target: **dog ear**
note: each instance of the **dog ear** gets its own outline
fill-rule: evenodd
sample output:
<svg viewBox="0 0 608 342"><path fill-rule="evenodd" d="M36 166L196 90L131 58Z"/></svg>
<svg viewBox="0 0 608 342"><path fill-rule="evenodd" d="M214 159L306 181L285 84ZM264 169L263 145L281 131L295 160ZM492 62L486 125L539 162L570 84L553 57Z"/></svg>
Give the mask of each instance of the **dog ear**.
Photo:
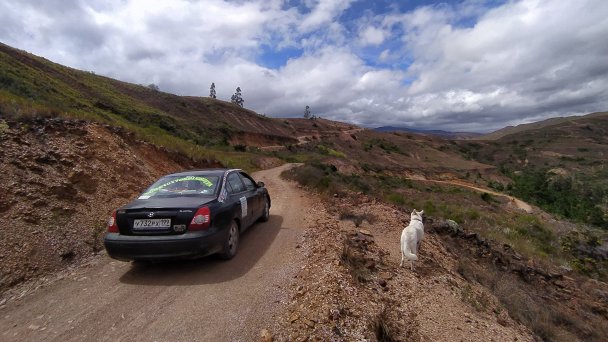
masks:
<svg viewBox="0 0 608 342"><path fill-rule="evenodd" d="M415 215L417 213L416 209L413 209L412 214L413 215Z"/></svg>
<svg viewBox="0 0 608 342"><path fill-rule="evenodd" d="M421 214L419 215L423 215L424 214L424 210L421 211L417 213Z"/></svg>

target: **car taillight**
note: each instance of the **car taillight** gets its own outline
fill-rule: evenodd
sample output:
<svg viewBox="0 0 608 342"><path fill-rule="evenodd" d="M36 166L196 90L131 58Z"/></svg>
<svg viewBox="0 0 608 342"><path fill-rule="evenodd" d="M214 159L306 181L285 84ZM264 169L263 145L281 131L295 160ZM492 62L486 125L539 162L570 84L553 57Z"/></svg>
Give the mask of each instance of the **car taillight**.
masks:
<svg viewBox="0 0 608 342"><path fill-rule="evenodd" d="M203 207L198 209L189 225L188 229L192 231L193 230L202 230L208 228L210 225L210 209L207 207Z"/></svg>
<svg viewBox="0 0 608 342"><path fill-rule="evenodd" d="M107 231L111 233L117 233L119 232L116 221L116 211L114 211L112 215L108 220L107 225Z"/></svg>

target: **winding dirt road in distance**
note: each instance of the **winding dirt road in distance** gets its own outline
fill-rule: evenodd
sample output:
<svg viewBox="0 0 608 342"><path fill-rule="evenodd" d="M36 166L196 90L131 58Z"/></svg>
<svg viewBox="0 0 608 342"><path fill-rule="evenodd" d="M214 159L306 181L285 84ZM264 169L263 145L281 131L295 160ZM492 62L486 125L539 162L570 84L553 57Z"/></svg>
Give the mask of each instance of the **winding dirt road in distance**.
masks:
<svg viewBox="0 0 608 342"><path fill-rule="evenodd" d="M272 328L274 321L284 307L290 282L303 260L295 247L302 238L304 217L310 200L294 186L279 177L280 173L292 165L284 165L280 167L255 173L254 178L265 182L272 199L271 217L267 223L257 223L241 236L241 242L237 256L229 261L222 261L215 257L209 257L199 260L170 262L147 265L140 265L112 260L105 255L97 258L91 267L79 268L64 279L55 282L21 299L7 304L0 312L0 340L6 341L256 341L262 328Z"/></svg>
<svg viewBox="0 0 608 342"><path fill-rule="evenodd" d="M510 201L519 209L523 210L527 213L532 213L533 209L531 205L515 197L494 191L487 189L482 188L462 181L450 181L436 180L413 178L405 178L412 180L417 181L437 183L444 184L453 185L468 188L480 192L488 193L492 195L506 198Z"/></svg>

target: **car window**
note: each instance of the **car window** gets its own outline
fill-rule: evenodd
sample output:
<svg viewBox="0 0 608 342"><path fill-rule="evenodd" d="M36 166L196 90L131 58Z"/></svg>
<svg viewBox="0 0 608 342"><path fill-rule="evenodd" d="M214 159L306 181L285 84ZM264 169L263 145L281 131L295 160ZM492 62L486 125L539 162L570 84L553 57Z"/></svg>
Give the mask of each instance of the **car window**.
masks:
<svg viewBox="0 0 608 342"><path fill-rule="evenodd" d="M226 191L231 194L234 193L234 192L229 182L226 182Z"/></svg>
<svg viewBox="0 0 608 342"><path fill-rule="evenodd" d="M248 191L253 190L257 187L255 185L254 183L246 174L242 173L240 173L241 177L242 180L245 185L245 186Z"/></svg>
<svg viewBox="0 0 608 342"><path fill-rule="evenodd" d="M244 187L243 183L237 173L233 173L229 175L227 179L227 184L228 182L230 186L229 188L229 193L237 193L244 191L245 191L245 187ZM231 189L233 191L231 192L230 191Z"/></svg>
<svg viewBox="0 0 608 342"><path fill-rule="evenodd" d="M208 196L214 194L218 186L219 180L219 176L212 176L202 175L200 176L166 176L157 181L139 196L139 199L147 199L155 197L168 197L191 196Z"/></svg>

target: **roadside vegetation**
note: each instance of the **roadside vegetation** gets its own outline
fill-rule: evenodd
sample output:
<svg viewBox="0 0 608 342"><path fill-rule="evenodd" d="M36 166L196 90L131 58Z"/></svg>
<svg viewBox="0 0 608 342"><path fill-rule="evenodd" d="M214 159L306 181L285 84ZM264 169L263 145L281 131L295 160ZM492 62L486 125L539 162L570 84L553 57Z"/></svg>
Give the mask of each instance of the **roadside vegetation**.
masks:
<svg viewBox="0 0 608 342"><path fill-rule="evenodd" d="M578 339L588 341L602 341L608 334L608 329L603 323L604 317L596 312L588 313L576 308L571 307L566 303L550 300L545 289L532 282L523 281L518 275L505 272L494 264L486 262L482 263L465 256L460 256L456 271L469 281L481 284L492 292L513 319L526 325L539 337L545 341L572 341ZM484 300L463 291L463 299L469 302L474 307L481 311L485 310Z"/></svg>
<svg viewBox="0 0 608 342"><path fill-rule="evenodd" d="M608 206L608 171L599 172L592 177L584 175L569 175L563 176L546 168L538 169L526 168L518 172L506 172L514 182L506 188L513 195L535 204L547 211L554 213L571 220L590 224L608 229L608 217L605 213Z"/></svg>
<svg viewBox="0 0 608 342"><path fill-rule="evenodd" d="M551 285L552 296L547 297L548 285L546 277L551 277L551 270L574 270L584 284L589 277L605 281L608 277L608 263L605 253L600 247L607 237L604 230L565 222L553 221L509 207L509 201L500 197L474 191L456 186L409 180L398 177L373 173L346 175L338 172L332 164L315 159L304 165L285 172L284 177L291 179L329 198L365 194L409 212L412 208L424 209L429 227L435 222L456 221L455 229L468 238L455 238L455 232L442 238L448 245L455 244L451 249L458 259L456 271L472 284L477 283L488 289L501 302L498 308L490 309L490 299L479 294L468 285L461 289L462 300L478 311L498 314L504 309L515 320L527 326L541 339L547 341L569 341L578 339L592 341L601 341L608 333L603 322L602 309L587 301L575 307L555 300L565 285ZM498 248L496 253L501 253L502 249L510 252L513 258L524 265L528 259L537 271L533 279L525 270L520 273L504 270L504 263L496 262L487 248ZM386 320L379 316L373 327L379 339L391 340L391 326L386 324ZM349 249L345 247L341 257L353 264L355 259ZM342 213L340 219L352 219L354 223L363 219L351 213ZM365 268L353 268L363 270L353 275L359 281L365 280Z"/></svg>
<svg viewBox="0 0 608 342"><path fill-rule="evenodd" d="M362 193L394 205L408 211L414 208L424 210L427 217L434 219L449 219L470 230L503 244L507 244L524 256L544 262L575 269L582 274L595 278L605 280L608 275L608 258L600 248L607 235L605 231L601 229L557 221L552 224L535 215L525 213L519 210L506 210L509 200L451 185L435 184L378 174L347 175L340 173L334 165L313 160L303 166L287 171L284 176L327 196L346 196L353 193Z"/></svg>
<svg viewBox="0 0 608 342"><path fill-rule="evenodd" d="M516 132L495 140L465 141L455 141L444 146L444 150L458 153L467 159L497 166L501 174L507 178L508 182L488 181L488 185L499 191L503 191L540 207L544 210L571 221L595 226L601 229L608 229L608 168L606 156L608 152L608 116L605 112L561 121L541 128Z"/></svg>

